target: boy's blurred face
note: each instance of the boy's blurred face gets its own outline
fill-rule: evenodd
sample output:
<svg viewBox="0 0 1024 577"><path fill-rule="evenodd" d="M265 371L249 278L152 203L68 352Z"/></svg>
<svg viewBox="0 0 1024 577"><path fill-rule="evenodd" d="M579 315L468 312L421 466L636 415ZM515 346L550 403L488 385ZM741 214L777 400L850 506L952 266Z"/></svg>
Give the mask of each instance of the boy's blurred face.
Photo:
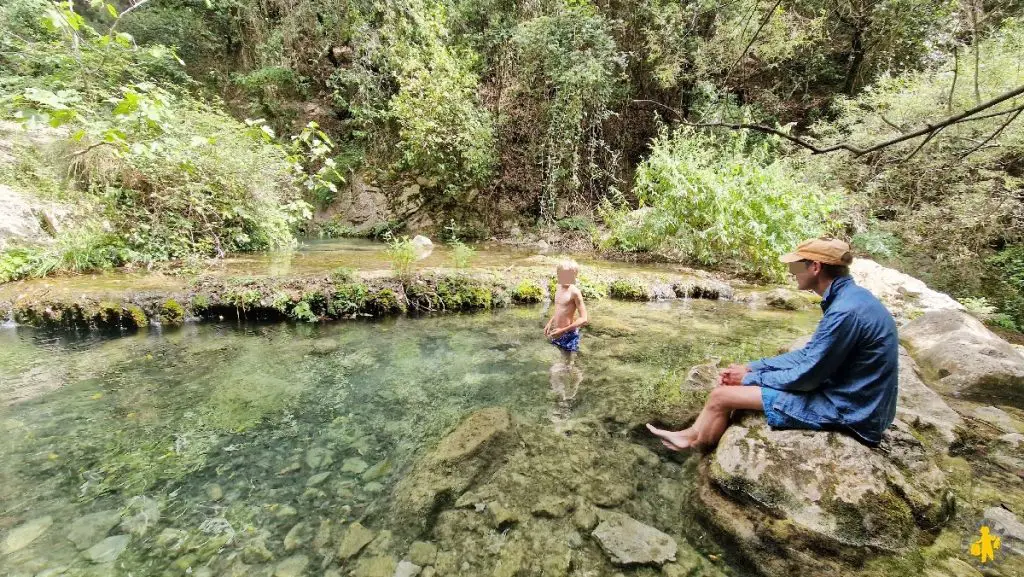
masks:
<svg viewBox="0 0 1024 577"><path fill-rule="evenodd" d="M577 274L575 271L558 269L556 272L559 284L565 285L572 284L575 282Z"/></svg>

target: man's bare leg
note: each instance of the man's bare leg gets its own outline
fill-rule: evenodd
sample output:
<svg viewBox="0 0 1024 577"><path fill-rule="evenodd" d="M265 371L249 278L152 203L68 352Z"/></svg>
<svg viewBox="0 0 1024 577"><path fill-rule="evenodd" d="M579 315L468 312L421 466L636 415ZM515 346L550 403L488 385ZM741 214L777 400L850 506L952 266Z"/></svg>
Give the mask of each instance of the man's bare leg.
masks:
<svg viewBox="0 0 1024 577"><path fill-rule="evenodd" d="M699 446L712 446L716 444L728 426L730 416L733 410L763 410L760 387L750 386L721 386L712 390L705 405L692 426L682 431L670 431L659 429L648 424L647 428L662 440L663 444L674 451Z"/></svg>

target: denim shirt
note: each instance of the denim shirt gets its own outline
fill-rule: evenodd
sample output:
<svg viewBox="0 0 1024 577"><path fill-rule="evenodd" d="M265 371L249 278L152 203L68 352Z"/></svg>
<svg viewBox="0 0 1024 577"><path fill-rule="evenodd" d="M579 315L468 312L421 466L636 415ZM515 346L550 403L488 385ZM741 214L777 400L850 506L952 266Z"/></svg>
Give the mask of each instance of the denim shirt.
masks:
<svg viewBox="0 0 1024 577"><path fill-rule="evenodd" d="M898 393L898 338L896 325L889 311L867 290L855 284L850 276L836 278L824 293L821 305L824 315L810 341L804 348L748 364L750 371L743 379L743 385L757 385L791 393L777 395L771 409L802 421L852 432L866 444L877 445L883 433L894 420Z"/></svg>

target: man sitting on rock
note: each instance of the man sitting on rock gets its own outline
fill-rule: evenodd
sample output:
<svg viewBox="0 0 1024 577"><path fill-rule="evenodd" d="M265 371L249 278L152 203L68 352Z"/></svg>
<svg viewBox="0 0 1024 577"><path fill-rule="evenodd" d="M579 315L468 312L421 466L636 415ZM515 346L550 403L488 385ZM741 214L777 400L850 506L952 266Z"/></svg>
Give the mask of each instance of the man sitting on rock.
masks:
<svg viewBox="0 0 1024 577"><path fill-rule="evenodd" d="M824 315L809 343L801 349L744 365L732 365L719 374L717 387L712 390L696 421L688 429L672 432L646 425L671 450L680 450L692 447L713 447L724 434L733 410L762 410L770 427L783 429L837 430L850 434L866 445L876 447L895 416L898 380L898 341L896 325L890 313L869 291L856 285L848 273L852 258L847 243L832 239L813 239L801 243L795 251L781 257L801 290L811 290L822 296L821 306Z"/></svg>

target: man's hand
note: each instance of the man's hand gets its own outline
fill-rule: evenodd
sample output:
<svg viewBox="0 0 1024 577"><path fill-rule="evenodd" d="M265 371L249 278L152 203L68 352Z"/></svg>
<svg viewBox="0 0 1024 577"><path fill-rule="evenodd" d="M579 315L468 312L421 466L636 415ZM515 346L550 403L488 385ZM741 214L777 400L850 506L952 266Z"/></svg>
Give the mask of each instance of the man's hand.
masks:
<svg viewBox="0 0 1024 577"><path fill-rule="evenodd" d="M555 339L559 337L565 333L566 329L562 328L564 329L555 329L550 331L547 336L551 339Z"/></svg>
<svg viewBox="0 0 1024 577"><path fill-rule="evenodd" d="M744 377L749 371L748 367L746 365L734 364L721 371L718 377L718 384L728 386L740 386Z"/></svg>

